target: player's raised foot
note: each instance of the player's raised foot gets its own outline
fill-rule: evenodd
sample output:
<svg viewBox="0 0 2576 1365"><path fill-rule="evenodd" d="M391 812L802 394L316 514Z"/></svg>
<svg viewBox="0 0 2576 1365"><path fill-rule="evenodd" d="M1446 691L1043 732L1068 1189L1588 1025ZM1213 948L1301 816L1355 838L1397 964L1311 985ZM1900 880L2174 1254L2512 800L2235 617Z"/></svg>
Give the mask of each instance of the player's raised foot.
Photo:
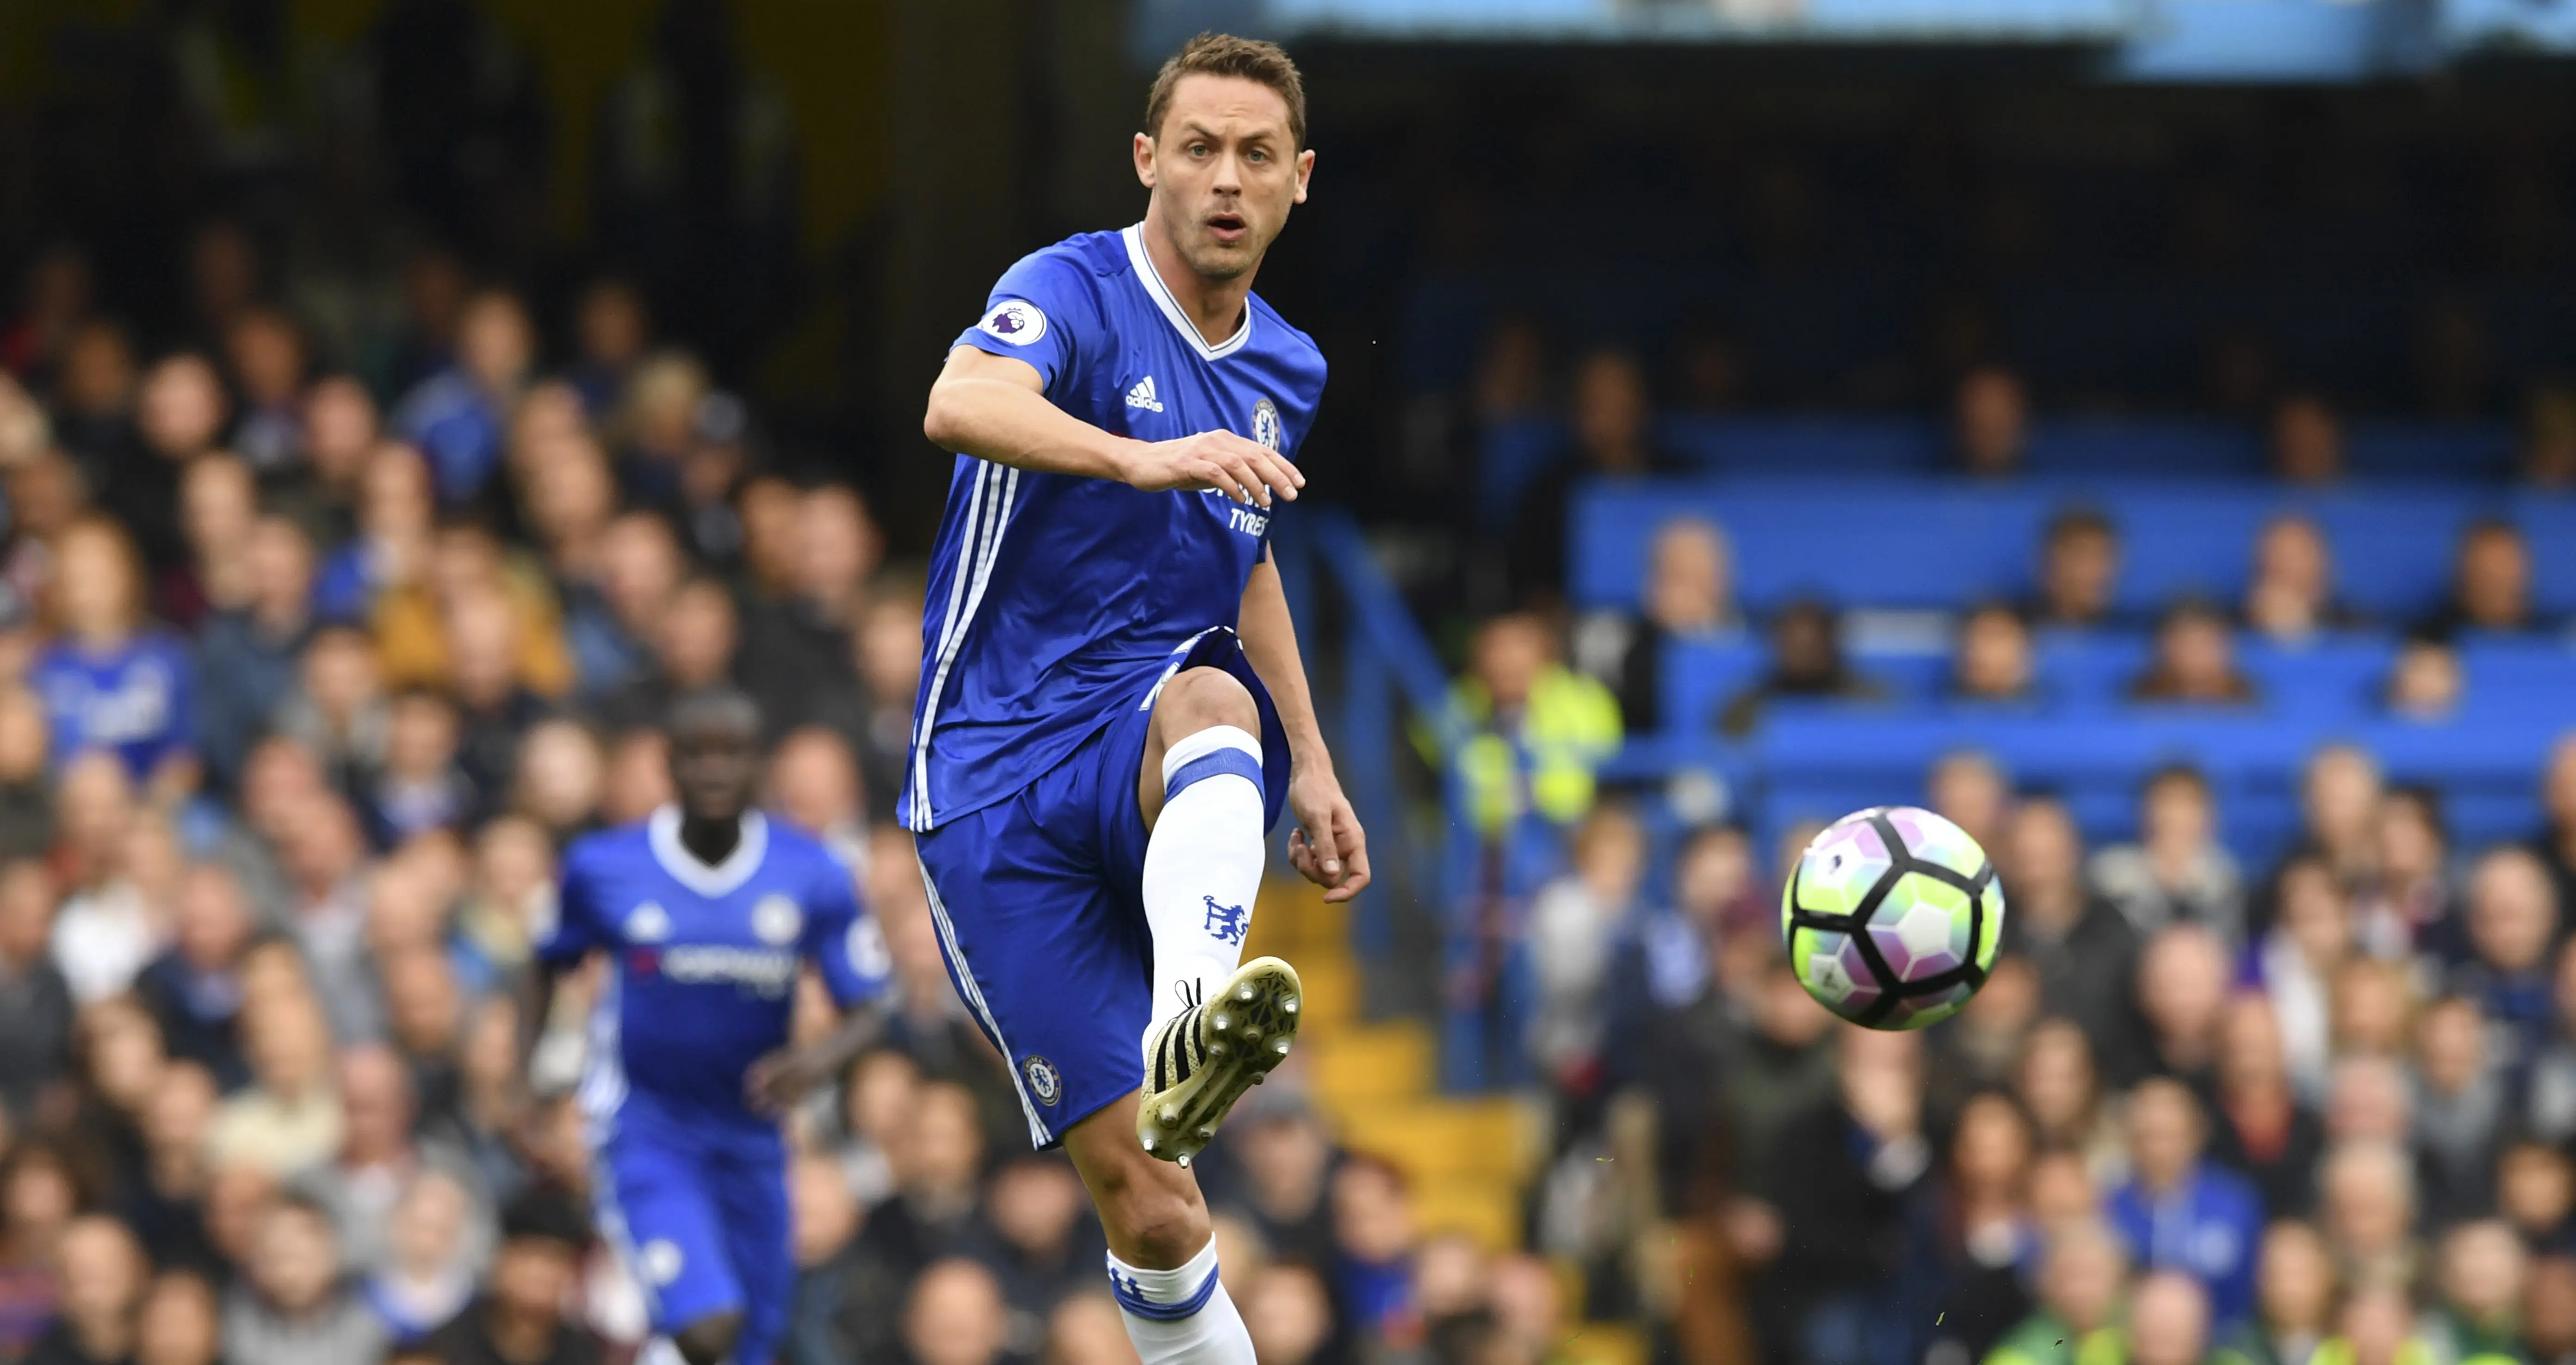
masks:
<svg viewBox="0 0 2576 1365"><path fill-rule="evenodd" d="M1211 1139L1231 1108L1251 1086L1258 1084L1290 1053L1300 1020L1303 987L1294 968L1282 959L1264 956L1243 964L1218 993L1177 1013L1150 1031L1144 1043L1145 1083L1139 1100L1138 1137L1146 1153L1187 1167Z"/></svg>

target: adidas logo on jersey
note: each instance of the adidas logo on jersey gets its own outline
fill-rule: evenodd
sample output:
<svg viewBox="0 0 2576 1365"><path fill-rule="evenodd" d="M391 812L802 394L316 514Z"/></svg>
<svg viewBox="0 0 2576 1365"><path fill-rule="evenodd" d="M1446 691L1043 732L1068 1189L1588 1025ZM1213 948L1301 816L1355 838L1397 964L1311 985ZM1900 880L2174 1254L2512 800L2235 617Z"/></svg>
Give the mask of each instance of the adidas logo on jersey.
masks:
<svg viewBox="0 0 2576 1365"><path fill-rule="evenodd" d="M1127 406L1159 413L1164 412L1164 405L1157 395L1154 380L1150 375L1143 378L1126 393L1125 400Z"/></svg>

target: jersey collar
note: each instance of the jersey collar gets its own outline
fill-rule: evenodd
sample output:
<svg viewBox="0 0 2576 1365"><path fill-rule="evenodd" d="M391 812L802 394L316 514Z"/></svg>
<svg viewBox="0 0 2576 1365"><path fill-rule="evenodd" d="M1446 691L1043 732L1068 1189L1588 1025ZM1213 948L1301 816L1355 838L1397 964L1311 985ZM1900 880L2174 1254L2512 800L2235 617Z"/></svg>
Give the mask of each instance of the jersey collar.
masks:
<svg viewBox="0 0 2576 1365"><path fill-rule="evenodd" d="M766 853L767 826L765 816L754 809L742 817L740 836L733 851L720 863L712 866L700 861L678 838L682 815L675 804L657 808L648 820L648 841L655 860L665 872L693 892L710 897L722 897L743 885L759 867Z"/></svg>
<svg viewBox="0 0 2576 1365"><path fill-rule="evenodd" d="M1223 358L1241 349L1251 337L1253 308L1247 295L1243 320L1236 333L1220 344L1210 346L1169 291L1145 247L1141 222L1124 229L1121 234L1135 274L1166 319L1190 346L1203 358L1211 361Z"/></svg>

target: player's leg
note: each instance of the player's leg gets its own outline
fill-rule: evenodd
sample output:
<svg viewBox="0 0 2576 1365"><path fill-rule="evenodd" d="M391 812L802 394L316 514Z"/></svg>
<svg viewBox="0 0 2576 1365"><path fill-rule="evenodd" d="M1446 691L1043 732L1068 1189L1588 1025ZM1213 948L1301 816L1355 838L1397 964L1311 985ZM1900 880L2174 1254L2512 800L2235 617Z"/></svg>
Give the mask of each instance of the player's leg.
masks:
<svg viewBox="0 0 2576 1365"><path fill-rule="evenodd" d="M716 1165L709 1186L724 1224L727 1254L742 1288L743 1308L730 1356L737 1365L770 1365L785 1338L796 1282L786 1164L783 1145L775 1151L730 1153Z"/></svg>
<svg viewBox="0 0 2576 1365"><path fill-rule="evenodd" d="M1293 967L1272 957L1237 965L1266 860L1261 712L1249 687L1219 667L1194 667L1175 673L1156 698L1137 775L1137 807L1149 832L1142 868L1141 899L1151 939L1153 995L1143 1042L1145 1076L1136 1135L1147 1153L1185 1164L1208 1141L1232 1104L1286 1055L1296 1030L1300 988Z"/></svg>
<svg viewBox="0 0 2576 1365"><path fill-rule="evenodd" d="M1109 1248L1108 1267L1112 1290L1142 1365L1252 1365L1254 1354L1248 1331L1220 1281L1208 1209L1190 1170L1146 1155L1136 1139L1136 1096L1131 1094L1089 1115L1064 1134L1064 1144L1099 1211Z"/></svg>
<svg viewBox="0 0 2576 1365"><path fill-rule="evenodd" d="M666 1339L688 1365L718 1365L731 1355L744 1307L742 1288L729 1264L721 1216L697 1169L699 1162L677 1144L654 1143L635 1132L630 1124L602 1150L595 1192L602 1230L620 1252L645 1293L654 1334Z"/></svg>

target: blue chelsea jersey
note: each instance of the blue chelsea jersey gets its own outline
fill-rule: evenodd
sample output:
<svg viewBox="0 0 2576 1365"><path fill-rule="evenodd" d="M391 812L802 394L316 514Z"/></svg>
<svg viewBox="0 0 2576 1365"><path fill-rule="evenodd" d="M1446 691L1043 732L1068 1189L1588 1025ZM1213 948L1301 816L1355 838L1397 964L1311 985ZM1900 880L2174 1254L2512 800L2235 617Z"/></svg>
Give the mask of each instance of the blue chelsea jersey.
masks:
<svg viewBox="0 0 2576 1365"><path fill-rule="evenodd" d="M1025 789L1107 721L1115 706L1136 704L1177 648L1211 627L1235 625L1250 572L1264 554L1273 510L1236 503L1216 492L1145 492L1113 481L1020 470L959 455L935 545L924 627L924 660L903 799L905 824L919 833ZM1147 257L1140 225L1076 236L1020 260L995 285L982 318L954 343L1027 362L1041 374L1047 399L1072 416L1111 432L1151 442L1226 429L1292 458L1311 425L1327 377L1320 350L1254 294L1237 333L1211 346L1188 320Z"/></svg>
<svg viewBox="0 0 2576 1365"><path fill-rule="evenodd" d="M714 1128L775 1129L744 1098L745 1072L758 1058L786 1044L802 962L813 961L835 1002L846 1008L879 992L891 965L878 927L859 905L850 868L815 839L756 813L747 816L736 850L717 866L703 864L679 842L679 812L667 806L645 822L582 837L565 852L556 922L537 944L542 961L565 967L596 949L608 956L607 986L594 1014L579 1101L596 1123L611 1124L628 1104L641 1099L660 1116Z"/></svg>

